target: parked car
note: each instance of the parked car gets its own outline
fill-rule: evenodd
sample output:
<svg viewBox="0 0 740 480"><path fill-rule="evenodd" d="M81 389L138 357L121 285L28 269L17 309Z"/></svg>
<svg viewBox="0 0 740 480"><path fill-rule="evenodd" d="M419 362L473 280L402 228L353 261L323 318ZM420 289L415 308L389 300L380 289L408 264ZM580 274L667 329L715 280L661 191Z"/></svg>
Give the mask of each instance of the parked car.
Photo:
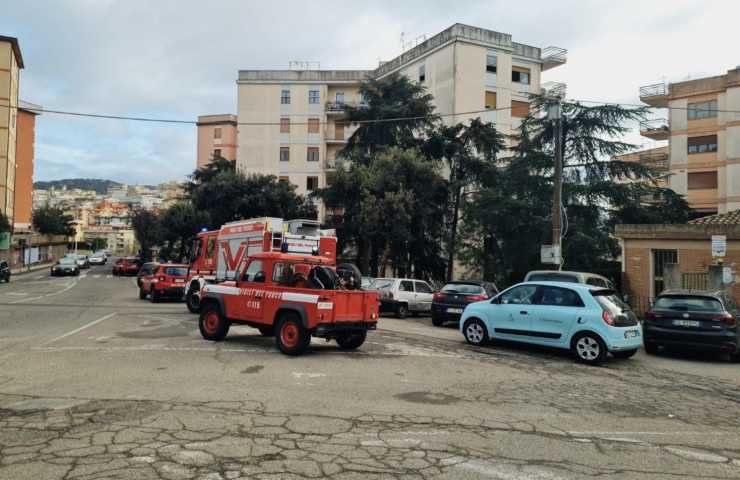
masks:
<svg viewBox="0 0 740 480"><path fill-rule="evenodd" d="M69 253L63 258L69 258L76 262L77 266L81 269L86 269L90 268L89 260L87 256L82 254Z"/></svg>
<svg viewBox="0 0 740 480"><path fill-rule="evenodd" d="M141 267L142 263L137 257L125 257L117 260L114 266L112 271L113 275L117 275L124 276L124 275L131 276L137 275Z"/></svg>
<svg viewBox="0 0 740 480"><path fill-rule="evenodd" d="M51 276L64 276L68 275L77 276L80 274L80 269L77 262L76 258L70 257L64 257L55 263L51 268L50 272Z"/></svg>
<svg viewBox="0 0 740 480"><path fill-rule="evenodd" d="M461 318L460 330L469 344L482 345L490 339L499 339L567 349L571 351L576 360L588 364L602 363L610 352L615 358L628 358L634 355L642 344L642 329L637 317L613 290L575 283L547 282L525 282L513 286L489 300L473 303L467 306Z"/></svg>
<svg viewBox="0 0 740 480"><path fill-rule="evenodd" d="M433 300L431 308L432 318L432 324L436 326L441 326L448 321L453 321L458 322L466 306L471 303L488 299L494 296L499 291L493 283L481 281L453 281L444 285L441 290L433 295Z"/></svg>
<svg viewBox="0 0 740 480"><path fill-rule="evenodd" d="M361 288L364 290L368 290L375 279L371 277L366 276L362 276L361 279Z"/></svg>
<svg viewBox="0 0 740 480"><path fill-rule="evenodd" d="M523 280L524 282L539 281L578 283L615 290L614 284L607 278L597 274L584 272L568 271L546 270L529 271Z"/></svg>
<svg viewBox="0 0 740 480"><path fill-rule="evenodd" d="M145 299L148 295L154 304L164 298L172 298L183 299L184 295L184 290L188 277L189 266L184 264L162 264L156 265L152 274L141 277L141 284L139 292L139 299Z"/></svg>
<svg viewBox="0 0 740 480"><path fill-rule="evenodd" d="M426 282L421 280L400 278L378 278L373 281L369 288L371 290L376 290L380 292L381 312L394 312L398 318L405 318L408 314L427 313L431 311L434 289Z"/></svg>
<svg viewBox="0 0 740 480"><path fill-rule="evenodd" d="M7 261L0 261L0 281L4 281L7 283L11 282L10 281L11 275L10 267Z"/></svg>
<svg viewBox="0 0 740 480"><path fill-rule="evenodd" d="M94 253L94 254L90 256L88 260L90 265L105 265L107 262L107 257L102 253Z"/></svg>
<svg viewBox="0 0 740 480"><path fill-rule="evenodd" d="M661 346L687 350L699 350L729 353L735 359L740 359L740 330L737 319L740 314L738 306L731 295L723 291L712 292L706 291L666 290L659 295L651 308L647 313L643 326L645 338L644 342L646 353L655 354Z"/></svg>
<svg viewBox="0 0 740 480"><path fill-rule="evenodd" d="M141 289L144 283L145 279L149 279L154 273L159 264L158 262L147 262L142 265L137 274L137 286Z"/></svg>

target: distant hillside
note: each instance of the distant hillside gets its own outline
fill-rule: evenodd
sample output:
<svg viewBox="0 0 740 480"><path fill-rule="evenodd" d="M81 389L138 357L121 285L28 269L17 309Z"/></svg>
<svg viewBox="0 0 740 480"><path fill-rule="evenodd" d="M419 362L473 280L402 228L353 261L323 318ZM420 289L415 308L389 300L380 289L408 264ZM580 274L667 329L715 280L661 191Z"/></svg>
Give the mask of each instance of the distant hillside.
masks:
<svg viewBox="0 0 740 480"><path fill-rule="evenodd" d="M52 188L59 190L63 189L66 185L66 189L73 189L94 190L98 193L105 194L109 187L122 185L118 182L109 180L97 179L77 178L75 179L67 179L48 181L40 181L34 182L34 188L47 190Z"/></svg>

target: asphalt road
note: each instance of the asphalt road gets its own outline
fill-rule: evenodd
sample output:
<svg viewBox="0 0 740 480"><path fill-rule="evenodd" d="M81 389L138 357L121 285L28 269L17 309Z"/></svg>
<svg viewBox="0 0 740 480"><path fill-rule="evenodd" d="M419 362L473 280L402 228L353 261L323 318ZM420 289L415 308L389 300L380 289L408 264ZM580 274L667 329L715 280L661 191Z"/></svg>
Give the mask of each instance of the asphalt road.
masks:
<svg viewBox="0 0 740 480"><path fill-rule="evenodd" d="M179 303L153 304L138 300L134 279L111 277L109 267L94 267L79 278L49 278L47 271L18 276L9 284L0 284L0 479L99 479L374 478L613 479L740 478L740 366L712 356L648 357L641 353L629 360L611 360L599 368L576 365L566 354L550 350L500 344L479 348L467 346L455 328L433 328L428 319L381 319L380 328L358 352L341 353L332 342L314 341L308 354L293 359L277 353L272 340L248 328L234 328L225 342L214 344L200 339L195 318Z"/></svg>

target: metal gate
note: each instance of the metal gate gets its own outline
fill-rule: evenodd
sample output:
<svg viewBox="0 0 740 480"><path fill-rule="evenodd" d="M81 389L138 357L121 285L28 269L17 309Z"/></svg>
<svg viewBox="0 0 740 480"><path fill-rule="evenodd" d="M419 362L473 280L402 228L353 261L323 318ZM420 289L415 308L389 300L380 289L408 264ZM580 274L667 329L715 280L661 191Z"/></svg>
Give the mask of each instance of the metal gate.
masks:
<svg viewBox="0 0 740 480"><path fill-rule="evenodd" d="M708 286L708 274L704 272L692 272L688 273L682 273L682 288L690 290L707 290Z"/></svg>
<svg viewBox="0 0 740 480"><path fill-rule="evenodd" d="M653 279L654 285L653 296L656 296L665 289L664 276L664 266L669 263L678 263L678 255L677 250L653 250Z"/></svg>

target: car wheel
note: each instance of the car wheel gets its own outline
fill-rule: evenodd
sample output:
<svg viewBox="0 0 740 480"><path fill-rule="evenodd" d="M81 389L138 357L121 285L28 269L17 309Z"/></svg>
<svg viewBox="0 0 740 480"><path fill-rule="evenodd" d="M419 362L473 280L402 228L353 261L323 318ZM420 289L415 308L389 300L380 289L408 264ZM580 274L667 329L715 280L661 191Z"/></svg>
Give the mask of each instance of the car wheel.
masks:
<svg viewBox="0 0 740 480"><path fill-rule="evenodd" d="M139 290L139 299L142 300L146 299L147 295L147 292L141 288Z"/></svg>
<svg viewBox="0 0 740 480"><path fill-rule="evenodd" d="M277 323L275 336L278 349L284 354L294 356L299 355L305 351L310 342L310 335L303 327L298 316L293 313L286 313L280 317Z"/></svg>
<svg viewBox="0 0 740 480"><path fill-rule="evenodd" d="M646 342L644 345L645 352L650 355L658 355L659 345L651 342L649 343Z"/></svg>
<svg viewBox="0 0 740 480"><path fill-rule="evenodd" d="M363 330L364 331L353 332L342 334L337 337L336 340L340 350L353 350L358 348L366 341L367 332Z"/></svg>
<svg viewBox="0 0 740 480"><path fill-rule="evenodd" d="M219 305L210 302L201 312L199 319L199 329L201 334L204 339L212 341L221 341L227 336L230 326L230 322L221 314Z"/></svg>
<svg viewBox="0 0 740 480"><path fill-rule="evenodd" d="M433 325L438 327L443 325L444 324L444 320L440 317L434 316L432 316L432 323Z"/></svg>
<svg viewBox="0 0 740 480"><path fill-rule="evenodd" d="M156 289L152 289L150 293L150 298L152 303L158 303L161 299L161 295Z"/></svg>
<svg viewBox="0 0 740 480"><path fill-rule="evenodd" d="M576 336L573 340L571 346L571 350L577 361L591 365L595 365L605 361L607 354L607 348L603 341L598 335L589 332L585 332Z"/></svg>
<svg viewBox="0 0 740 480"><path fill-rule="evenodd" d="M617 351L611 352L612 356L619 359L627 359L633 356L637 353L637 349L631 349L633 350L629 350Z"/></svg>
<svg viewBox="0 0 740 480"><path fill-rule="evenodd" d="M199 289L190 288L188 292L186 299L186 303L188 310L192 313L198 313L200 310L200 300Z"/></svg>
<svg viewBox="0 0 740 480"><path fill-rule="evenodd" d="M274 328L271 326L269 327L259 327L258 329L262 337L273 337L275 334Z"/></svg>
<svg viewBox="0 0 740 480"><path fill-rule="evenodd" d="M488 339L488 334L486 326L480 319L473 318L466 321L464 327L463 331L466 341L472 345L479 346L483 345Z"/></svg>
<svg viewBox="0 0 740 480"><path fill-rule="evenodd" d="M397 307L396 316L401 319L408 317L409 312L408 304L402 303Z"/></svg>

